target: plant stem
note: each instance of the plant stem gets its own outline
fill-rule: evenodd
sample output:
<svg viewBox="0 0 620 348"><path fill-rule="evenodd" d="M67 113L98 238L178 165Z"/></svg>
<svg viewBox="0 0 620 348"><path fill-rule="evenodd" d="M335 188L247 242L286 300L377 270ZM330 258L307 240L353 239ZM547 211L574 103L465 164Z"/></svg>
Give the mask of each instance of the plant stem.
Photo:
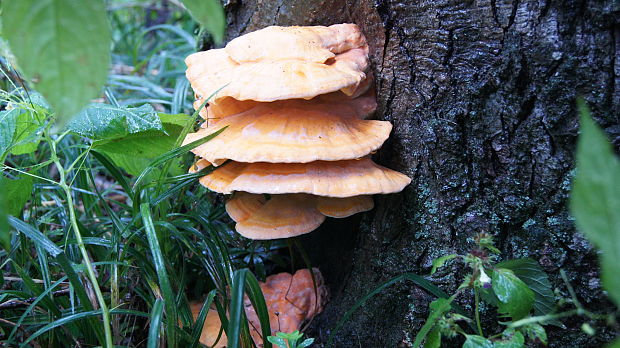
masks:
<svg viewBox="0 0 620 348"><path fill-rule="evenodd" d="M474 288L475 302L475 318L478 331L478 334L483 337L484 337L484 335L482 331L480 318L479 307L479 296L478 289Z"/></svg>
<svg viewBox="0 0 620 348"><path fill-rule="evenodd" d="M98 304L101 309L106 343L105 347L110 348L114 347L110 322L110 313L102 293L87 251L81 235L77 221L71 189L66 182L66 173L56 153L56 143L46 134L46 139L51 149L51 158L58 170L60 178L59 186L62 188L66 196L67 209L69 210L69 217L74 234L87 271L88 277L92 284L96 295Z"/></svg>

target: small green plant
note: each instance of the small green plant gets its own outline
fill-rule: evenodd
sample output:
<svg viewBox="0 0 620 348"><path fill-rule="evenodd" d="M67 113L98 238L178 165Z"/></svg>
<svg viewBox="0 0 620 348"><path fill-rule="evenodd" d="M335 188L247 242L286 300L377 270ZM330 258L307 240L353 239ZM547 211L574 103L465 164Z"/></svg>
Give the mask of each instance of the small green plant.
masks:
<svg viewBox="0 0 620 348"><path fill-rule="evenodd" d="M464 348L481 347L524 347L526 340L547 344L546 332L538 321L522 325L510 325L528 316L532 310L539 314L547 314L554 306L554 296L546 275L534 260L528 259L513 260L497 263L499 251L494 245L492 236L482 233L474 238L475 248L465 255L452 254L443 256L434 260L431 274L433 274L450 260L459 258L472 272L467 274L455 293L449 298L439 298L431 303L428 319L415 338L414 347L419 347L424 340L424 347L440 347L442 337L451 338L461 335L465 338ZM501 333L490 334L483 329L480 317L482 303L496 307L501 319L511 318L511 320L502 324L509 324ZM452 304L456 297L467 292L472 290L474 297L474 319L452 311ZM473 330L466 331L460 323L467 323Z"/></svg>
<svg viewBox="0 0 620 348"><path fill-rule="evenodd" d="M303 338L303 334L298 331L295 331L291 333L287 333L279 332L274 336L268 336L268 341L280 348L303 348L308 347L313 344L315 338L308 338L300 342L298 341Z"/></svg>

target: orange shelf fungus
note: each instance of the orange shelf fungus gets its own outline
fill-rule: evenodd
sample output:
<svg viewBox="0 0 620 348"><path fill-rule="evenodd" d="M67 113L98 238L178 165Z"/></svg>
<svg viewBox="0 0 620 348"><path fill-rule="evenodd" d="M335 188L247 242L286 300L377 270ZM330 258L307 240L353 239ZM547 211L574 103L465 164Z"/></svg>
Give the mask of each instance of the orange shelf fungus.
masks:
<svg viewBox="0 0 620 348"><path fill-rule="evenodd" d="M205 137L226 127L225 131L210 141L192 150L199 158L189 171L194 172L211 165L216 169L199 179L201 184L213 191L225 194L234 194L227 204L227 211L236 223L237 232L251 239L271 239L291 237L310 232L318 227L327 217L341 218L372 209L374 205L371 195L400 192L412 181L407 176L374 163L369 156L380 148L389 136L392 126L389 122L366 119L377 109L372 77L369 71L368 48L365 38L355 24L339 24L331 26L291 27L270 27L247 34L233 40L224 48L195 53L187 57L187 76L196 94L195 108L199 108L209 96L209 106L199 111L206 121L199 130L186 136L185 144Z"/></svg>
<svg viewBox="0 0 620 348"><path fill-rule="evenodd" d="M301 329L302 324L310 320L322 311L327 301L328 292L319 269L313 268L314 280L308 269L299 270L293 275L286 273L281 273L267 277L265 282L259 282L267 306L271 331L273 336L278 332L292 332ZM218 341L218 336L222 330L219 316L216 310L209 310L201 333L200 342L208 346L213 346L217 340L216 348L227 346L227 338L223 331ZM251 336L258 347L263 347L263 341L259 319L247 295L244 301L245 313L249 323ZM198 316L202 303L192 303L191 307L194 318Z"/></svg>

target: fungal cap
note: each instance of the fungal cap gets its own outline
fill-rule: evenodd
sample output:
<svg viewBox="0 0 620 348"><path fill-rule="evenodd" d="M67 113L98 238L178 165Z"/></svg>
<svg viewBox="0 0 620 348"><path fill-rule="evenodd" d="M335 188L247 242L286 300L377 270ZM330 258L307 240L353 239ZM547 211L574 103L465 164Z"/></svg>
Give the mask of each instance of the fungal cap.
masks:
<svg viewBox="0 0 620 348"><path fill-rule="evenodd" d="M373 209L374 204L372 196L366 195L357 196L342 198L325 197L317 196L317 209L325 216L337 218L344 218L355 214Z"/></svg>
<svg viewBox="0 0 620 348"><path fill-rule="evenodd" d="M236 222L246 220L263 206L267 201L264 195L252 194L244 192L237 192L232 199L228 200L225 205L226 210L229 216Z"/></svg>
<svg viewBox="0 0 620 348"><path fill-rule="evenodd" d="M217 104L221 98L231 97L237 100L253 100L263 102L297 98L310 99L318 95L337 91L346 88L345 92L350 96L352 88L355 91L366 76L365 72L368 67L367 48L355 48L335 56L326 63L312 62L294 59L271 61L252 62L240 64L231 59L226 53L224 49L216 49L192 54L186 58L187 69L186 75L191 85L200 98L205 98L215 93L212 104Z"/></svg>
<svg viewBox="0 0 620 348"><path fill-rule="evenodd" d="M228 158L238 162L305 163L319 160L330 161L359 158L379 149L391 132L392 126L388 121L363 120L358 117L367 109L357 110L357 105L340 104L332 102L297 100L289 100L263 104L241 113L223 118L208 127L187 135L184 144L190 143L214 133L227 126L226 136L217 137L191 150L197 155L217 165Z"/></svg>
<svg viewBox="0 0 620 348"><path fill-rule="evenodd" d="M320 213L315 207L314 197L306 195L274 195L266 203L256 210L245 219L237 221L236 228L237 232L247 238L259 240L287 238L311 232L319 226L325 220L325 216ZM247 206L252 203L235 203L234 200L241 200L250 201L252 196L246 195L239 195L235 194L227 205L243 205Z"/></svg>
<svg viewBox="0 0 620 348"><path fill-rule="evenodd" d="M328 27L322 26L290 26L286 27L272 26L240 36L227 44L225 49L231 58L239 63L246 62L269 61L287 59L296 59L314 62L322 63L338 54L354 48L366 46L365 39L356 24L337 24Z"/></svg>
<svg viewBox="0 0 620 348"><path fill-rule="evenodd" d="M317 161L306 163L245 163L230 161L224 166L201 178L200 183L213 191L227 194L237 190L252 193L284 194L289 193L306 193L320 196L335 197L348 197L362 195L383 194L399 192L412 180L403 174L376 164L368 157L355 160L331 161Z"/></svg>

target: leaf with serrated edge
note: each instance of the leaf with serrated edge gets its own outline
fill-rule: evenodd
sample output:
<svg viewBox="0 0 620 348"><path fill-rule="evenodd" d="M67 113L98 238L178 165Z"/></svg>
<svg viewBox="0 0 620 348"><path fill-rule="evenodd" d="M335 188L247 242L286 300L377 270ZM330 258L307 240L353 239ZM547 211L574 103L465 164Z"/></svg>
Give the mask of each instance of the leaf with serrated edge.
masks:
<svg viewBox="0 0 620 348"><path fill-rule="evenodd" d="M2 31L23 73L34 81L35 87L55 109L58 120L63 123L74 115L92 99L98 97L102 87L106 81L110 60L110 41L111 37L104 2L97 0L19 0L19 1L2 1Z"/></svg>
<svg viewBox="0 0 620 348"><path fill-rule="evenodd" d="M158 115L151 106L147 104L134 108L121 108L106 104L92 104L83 110L68 124L68 129L75 133L97 141L116 139L141 132L150 131L163 131L162 123Z"/></svg>
<svg viewBox="0 0 620 348"><path fill-rule="evenodd" d="M551 284L548 279L547 275L538 264L538 262L530 258L524 258L522 259L517 259L504 261L497 264L496 267L510 269L535 293L534 312L535 315L543 315L553 312L555 305L555 298Z"/></svg>

